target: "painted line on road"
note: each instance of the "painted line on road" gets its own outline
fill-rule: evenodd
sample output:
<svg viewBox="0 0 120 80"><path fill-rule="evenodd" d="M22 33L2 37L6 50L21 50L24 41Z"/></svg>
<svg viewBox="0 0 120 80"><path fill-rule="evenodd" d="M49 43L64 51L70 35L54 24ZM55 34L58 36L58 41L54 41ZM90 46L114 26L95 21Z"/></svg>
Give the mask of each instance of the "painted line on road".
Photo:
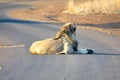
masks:
<svg viewBox="0 0 120 80"><path fill-rule="evenodd" d="M0 45L0 48L13 48L24 47L26 45L22 44L19 44L21 45Z"/></svg>

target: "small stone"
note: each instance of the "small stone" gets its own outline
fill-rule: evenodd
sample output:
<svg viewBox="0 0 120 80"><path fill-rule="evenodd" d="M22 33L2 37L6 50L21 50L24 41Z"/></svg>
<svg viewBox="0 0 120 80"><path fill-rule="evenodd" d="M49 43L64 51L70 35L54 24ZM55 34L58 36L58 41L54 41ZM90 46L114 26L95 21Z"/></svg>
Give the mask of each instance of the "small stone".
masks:
<svg viewBox="0 0 120 80"><path fill-rule="evenodd" d="M0 71L2 69L1 65L0 67Z"/></svg>

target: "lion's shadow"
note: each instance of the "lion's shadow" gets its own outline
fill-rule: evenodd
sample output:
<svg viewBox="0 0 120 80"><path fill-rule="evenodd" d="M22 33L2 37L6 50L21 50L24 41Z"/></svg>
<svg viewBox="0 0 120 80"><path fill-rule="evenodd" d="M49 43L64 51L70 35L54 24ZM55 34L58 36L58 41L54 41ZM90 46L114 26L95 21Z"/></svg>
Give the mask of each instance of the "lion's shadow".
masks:
<svg viewBox="0 0 120 80"><path fill-rule="evenodd" d="M70 55L98 55L111 56L120 56L120 54L114 53L94 53L90 54L67 54ZM62 53L61 55L63 55Z"/></svg>
<svg viewBox="0 0 120 80"><path fill-rule="evenodd" d="M116 53L94 53L91 55L107 55L116 56L120 56L120 54Z"/></svg>

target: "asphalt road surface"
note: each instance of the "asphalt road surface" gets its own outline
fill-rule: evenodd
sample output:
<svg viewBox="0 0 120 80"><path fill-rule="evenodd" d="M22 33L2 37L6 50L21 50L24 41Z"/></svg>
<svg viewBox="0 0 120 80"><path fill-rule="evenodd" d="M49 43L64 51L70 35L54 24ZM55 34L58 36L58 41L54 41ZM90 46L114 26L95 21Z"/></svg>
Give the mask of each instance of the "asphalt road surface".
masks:
<svg viewBox="0 0 120 80"><path fill-rule="evenodd" d="M47 23L31 21L15 19L11 18L10 17L6 15L10 10L17 8L26 8L30 7L20 4L19 5L14 3L0 3L0 55L0 80L120 80L120 38L116 36L109 35L107 34L94 31L85 30L79 29L77 29L77 35L79 42L79 47L82 48L89 48L93 49L96 53L89 55L34 55L29 52L29 48L32 42L37 41L35 40L40 40L48 38L55 36L55 34L63 24L64 23Z"/></svg>

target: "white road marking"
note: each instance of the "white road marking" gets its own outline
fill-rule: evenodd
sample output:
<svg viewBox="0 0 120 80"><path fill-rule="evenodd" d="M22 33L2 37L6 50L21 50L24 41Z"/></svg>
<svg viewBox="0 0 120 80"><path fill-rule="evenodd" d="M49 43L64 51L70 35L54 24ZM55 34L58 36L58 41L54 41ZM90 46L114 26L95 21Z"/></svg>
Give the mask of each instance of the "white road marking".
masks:
<svg viewBox="0 0 120 80"><path fill-rule="evenodd" d="M13 48L22 47L26 46L24 44L20 44L18 45L0 45L0 48Z"/></svg>

